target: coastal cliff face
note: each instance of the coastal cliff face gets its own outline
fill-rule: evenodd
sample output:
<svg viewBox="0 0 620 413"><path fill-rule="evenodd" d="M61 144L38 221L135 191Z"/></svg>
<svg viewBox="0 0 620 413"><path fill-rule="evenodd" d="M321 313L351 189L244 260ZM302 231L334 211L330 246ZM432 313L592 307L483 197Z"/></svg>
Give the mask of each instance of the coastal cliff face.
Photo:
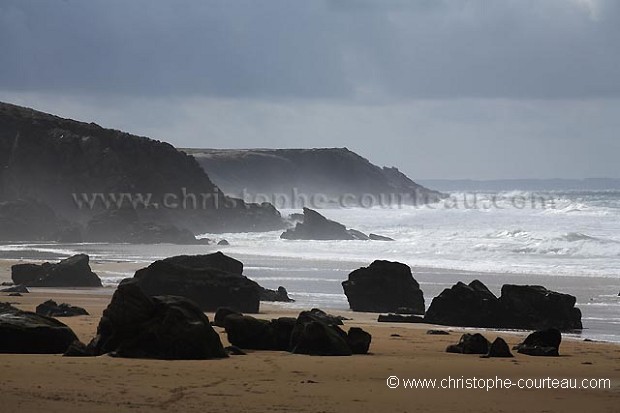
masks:
<svg viewBox="0 0 620 413"><path fill-rule="evenodd" d="M31 199L45 204L52 208L58 216L70 221L85 224L94 216L113 209L136 209L140 220L152 222L165 222L192 230L194 233L228 231L259 231L282 227L282 221L278 211L269 204L251 205L225 196L193 158L177 150L170 144L90 124L61 118L15 105L0 103L0 202L21 199Z"/></svg>
<svg viewBox="0 0 620 413"><path fill-rule="evenodd" d="M444 195L417 184L396 168L379 167L346 148L324 148L322 149L258 149L238 150L184 149L186 153L193 155L213 180L225 193L239 196L245 193L251 195L262 195L285 194L289 202L276 206L299 207L322 207L318 205L300 203L299 200L319 195L326 198L325 206L336 205L342 202L354 204L340 206L364 206L362 201L368 202L372 199L376 202L388 203L417 204L436 202Z"/></svg>

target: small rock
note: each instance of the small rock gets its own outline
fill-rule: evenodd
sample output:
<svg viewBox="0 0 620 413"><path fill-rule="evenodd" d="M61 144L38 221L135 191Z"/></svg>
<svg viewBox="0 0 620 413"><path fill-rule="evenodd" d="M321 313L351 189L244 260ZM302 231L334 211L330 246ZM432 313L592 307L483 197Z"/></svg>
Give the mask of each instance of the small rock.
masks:
<svg viewBox="0 0 620 413"><path fill-rule="evenodd" d="M472 334L463 334L458 344L447 346L446 352L452 353L469 354L479 354L484 355L489 352L489 341L482 335L478 333Z"/></svg>
<svg viewBox="0 0 620 413"><path fill-rule="evenodd" d="M451 334L447 331L443 330L430 329L432 330L427 330L426 334L431 335L449 335Z"/></svg>
<svg viewBox="0 0 620 413"><path fill-rule="evenodd" d="M514 357L510 351L508 344L501 337L497 337L491 345L487 354L481 357L490 358L507 358Z"/></svg>

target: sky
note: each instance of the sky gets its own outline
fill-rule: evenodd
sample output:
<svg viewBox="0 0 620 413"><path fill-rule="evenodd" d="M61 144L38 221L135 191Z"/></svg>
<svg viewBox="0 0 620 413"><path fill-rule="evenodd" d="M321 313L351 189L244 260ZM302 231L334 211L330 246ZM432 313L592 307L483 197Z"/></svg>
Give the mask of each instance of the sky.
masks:
<svg viewBox="0 0 620 413"><path fill-rule="evenodd" d="M1 0L0 5L0 100L169 142L178 147L225 148L270 148L347 147L377 164L397 167L415 179L466 179L620 177L620 2L615 0L246 0L88 0Z"/></svg>

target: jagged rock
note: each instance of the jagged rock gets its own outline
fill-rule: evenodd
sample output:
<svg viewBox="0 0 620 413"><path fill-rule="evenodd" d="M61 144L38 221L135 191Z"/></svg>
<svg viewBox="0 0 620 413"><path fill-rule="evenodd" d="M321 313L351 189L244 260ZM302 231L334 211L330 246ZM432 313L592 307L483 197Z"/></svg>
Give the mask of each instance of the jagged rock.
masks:
<svg viewBox="0 0 620 413"><path fill-rule="evenodd" d="M259 312L260 294L260 285L242 275L243 269L242 263L219 252L213 254L189 256L178 256L156 261L145 268L138 270L134 276L141 288L149 295L175 295L189 298L197 304L205 311L215 311L220 307L229 307L234 310L246 313L255 313Z"/></svg>
<svg viewBox="0 0 620 413"><path fill-rule="evenodd" d="M372 337L369 333L358 327L351 327L347 334L347 342L353 354L367 354L369 350L372 339Z"/></svg>
<svg viewBox="0 0 620 413"><path fill-rule="evenodd" d="M348 356L353 353L347 342L347 333L334 324L327 324L319 318L307 311L299 314L295 326L291 335L291 352L298 354L305 354L327 356Z"/></svg>
<svg viewBox="0 0 620 413"><path fill-rule="evenodd" d="M303 222L298 222L294 228L288 230L281 234L280 238L292 240L356 240L355 236L348 232L347 228L343 225L337 222L328 219L314 210L303 207L304 218Z"/></svg>
<svg viewBox="0 0 620 413"><path fill-rule="evenodd" d="M370 240L379 241L393 241L395 240L389 237L371 233L368 236Z"/></svg>
<svg viewBox="0 0 620 413"><path fill-rule="evenodd" d="M223 239L221 240L217 243L217 245L222 246L227 246L231 244L225 239Z"/></svg>
<svg viewBox="0 0 620 413"><path fill-rule="evenodd" d="M109 305L104 311L97 329L97 336L87 345L93 355L110 354L118 357L135 358L166 359L170 360L183 359L207 359L227 357L219 337L200 308L190 301L182 297L168 296L149 297L141 290L137 281L132 279L127 279L120 284L115 292Z"/></svg>
<svg viewBox="0 0 620 413"><path fill-rule="evenodd" d="M225 326L225 321L226 317L232 314L240 315L244 315L240 313L227 307L221 307L216 310L212 324L216 326L224 328Z"/></svg>
<svg viewBox="0 0 620 413"><path fill-rule="evenodd" d="M471 354L475 354L486 355L489 351L490 342L482 335L478 333L472 334L462 334L458 344L451 345L447 347L446 352L451 353Z"/></svg>
<svg viewBox="0 0 620 413"><path fill-rule="evenodd" d="M63 260L56 264L47 263L39 264L17 264L12 266L12 279L15 284L22 284L29 287L102 287L101 281L97 275L91 269L89 263L89 256L85 254L79 254Z"/></svg>
<svg viewBox="0 0 620 413"><path fill-rule="evenodd" d="M497 337L491 345L490 345L488 353L482 357L489 358L509 358L514 357L510 351L508 344L501 337Z"/></svg>
<svg viewBox="0 0 620 413"><path fill-rule="evenodd" d="M423 317L417 315L413 315L393 314L391 313L386 315L383 314L379 315L377 321L380 322L405 323L426 323Z"/></svg>
<svg viewBox="0 0 620 413"><path fill-rule="evenodd" d="M43 303L37 306L35 312L40 315L51 317L69 317L74 316L89 315L89 313L84 309L80 307L74 306L64 303L58 304L52 300L48 300Z"/></svg>
<svg viewBox="0 0 620 413"><path fill-rule="evenodd" d="M424 314L424 297L419 285L412 275L410 267L402 263L378 260L373 262L370 266L360 268L350 273L347 281L342 282L343 288L351 309L355 311L378 312L395 312L398 308L405 307L410 308L418 314Z"/></svg>
<svg viewBox="0 0 620 413"><path fill-rule="evenodd" d="M273 290L261 287L260 294L260 300L270 302L293 302L296 300L291 299L288 295L287 291L284 286L279 286L277 290Z"/></svg>
<svg viewBox="0 0 620 413"><path fill-rule="evenodd" d="M498 298L480 281L474 280L469 285L459 282L451 288L443 290L440 295L434 298L425 315L425 320L429 323L434 324L469 327L499 327L502 322L503 312Z"/></svg>
<svg viewBox="0 0 620 413"><path fill-rule="evenodd" d="M14 286L2 289L0 292L11 293L29 293L29 291L25 285L20 284Z"/></svg>
<svg viewBox="0 0 620 413"><path fill-rule="evenodd" d="M559 356L559 349L562 338L561 332L558 329L552 328L545 330L537 331L532 333L521 343L513 348L519 353L534 356Z"/></svg>
<svg viewBox="0 0 620 413"><path fill-rule="evenodd" d="M581 316L581 311L575 307L576 298L571 295L551 291L542 286L522 285L503 285L501 292L500 302L504 308L506 318L505 327L535 330L554 328L564 331L582 329Z"/></svg>
<svg viewBox="0 0 620 413"><path fill-rule="evenodd" d="M43 316L30 312L22 311L5 303L0 303L0 353L33 354L63 354L77 338L73 331L63 323L53 318Z"/></svg>

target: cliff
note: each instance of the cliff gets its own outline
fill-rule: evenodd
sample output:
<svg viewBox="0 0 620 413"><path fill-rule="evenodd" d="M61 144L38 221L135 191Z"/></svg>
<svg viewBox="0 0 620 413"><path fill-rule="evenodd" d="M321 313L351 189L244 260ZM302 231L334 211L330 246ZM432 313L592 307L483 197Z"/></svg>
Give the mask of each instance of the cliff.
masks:
<svg viewBox="0 0 620 413"><path fill-rule="evenodd" d="M251 231L275 229L282 226L280 215L271 205L248 204L225 196L193 158L177 150L170 144L101 127L93 123L84 123L58 117L15 105L0 102L0 201L27 199L46 204L62 219L85 225L94 217L109 214L110 210L132 209L137 212L137 220L170 224L189 229L195 233L229 231Z"/></svg>
<svg viewBox="0 0 620 413"><path fill-rule="evenodd" d="M225 193L240 196L245 193L260 199L267 199L279 206L293 207L352 206L368 206L372 202L374 206L389 204L418 204L436 202L444 195L417 184L396 168L380 167L346 148L324 148L322 149L259 149L237 150L195 149L183 149L187 153L193 155L206 172ZM274 193L286 196L272 199Z"/></svg>

